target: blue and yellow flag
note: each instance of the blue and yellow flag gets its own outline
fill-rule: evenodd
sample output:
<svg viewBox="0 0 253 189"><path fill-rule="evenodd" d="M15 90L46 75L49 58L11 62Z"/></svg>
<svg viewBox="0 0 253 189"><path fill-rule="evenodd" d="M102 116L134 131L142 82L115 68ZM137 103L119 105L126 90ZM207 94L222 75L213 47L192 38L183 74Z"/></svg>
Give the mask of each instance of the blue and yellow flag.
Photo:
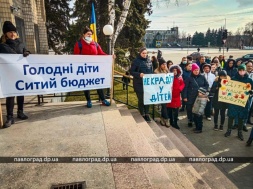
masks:
<svg viewBox="0 0 253 189"><path fill-rule="evenodd" d="M95 13L94 4L92 1L92 5L91 20L90 29L94 30L93 31L92 39L96 42L97 42L97 38L96 25L96 18Z"/></svg>

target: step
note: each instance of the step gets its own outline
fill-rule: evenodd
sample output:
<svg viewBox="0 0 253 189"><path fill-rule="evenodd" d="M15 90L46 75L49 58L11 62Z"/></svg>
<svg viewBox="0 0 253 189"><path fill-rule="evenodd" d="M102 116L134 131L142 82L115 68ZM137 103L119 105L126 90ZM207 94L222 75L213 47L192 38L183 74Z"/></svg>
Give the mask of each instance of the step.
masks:
<svg viewBox="0 0 253 189"><path fill-rule="evenodd" d="M126 127L128 123L122 120L121 115L118 109L113 105L109 107L101 106L101 110L104 122L104 127L105 131L109 155L111 157L137 157L138 155L131 139L128 132ZM136 188L152 188L148 178L146 175L144 168L142 164L134 163L112 163L112 167L114 178L115 186L117 189Z"/></svg>
<svg viewBox="0 0 253 189"><path fill-rule="evenodd" d="M159 157L173 157L174 155L170 153L169 152L163 145L159 140L153 131L147 123L139 113L135 110L131 110L130 112L131 112L137 124L137 126L142 132L155 152L155 154ZM188 178L187 171L179 166L179 164L175 163L162 163L162 165L173 182L175 188L185 188L189 189L191 188L195 188L194 183Z"/></svg>
<svg viewBox="0 0 253 189"><path fill-rule="evenodd" d="M192 163L193 168L198 172L208 185L212 188L224 188L228 189L237 188L214 164L213 163ZM160 128L174 144L181 153L186 157L205 157L205 155L188 139L178 130L174 128L167 128L158 124ZM159 119L157 119L157 122L159 122Z"/></svg>
<svg viewBox="0 0 253 189"><path fill-rule="evenodd" d="M156 155L145 137L138 128L134 119L132 115L129 111L125 105L118 105L122 118L123 122L127 122L127 130L130 136L137 151L138 155L138 157L155 157ZM152 188L158 188L162 189L163 188L175 188L171 179L167 174L162 165L158 163L143 163L144 168L152 186Z"/></svg>
<svg viewBox="0 0 253 189"><path fill-rule="evenodd" d="M171 139L171 136L166 135L163 131L156 123L157 122L151 122L153 123L149 123L150 127L156 135L160 141L169 152L171 157L182 157L184 156L178 148L178 146L183 145L181 141L181 143L174 144ZM194 183L194 187L197 188L201 189L204 188L210 188L209 186L201 176L194 168L190 163L178 163L179 166L186 171L189 179ZM167 132L172 132L171 130L175 129L173 128L169 128L163 127L167 129Z"/></svg>
<svg viewBox="0 0 253 189"><path fill-rule="evenodd" d="M91 109L85 108L82 102L67 102L65 103L50 103L40 106L26 107L26 111L30 116L28 120L21 121L19 120L9 128L0 130L0 148L1 156L14 157L103 157L109 156L106 141L106 137L104 129L103 119L100 106L95 104ZM0 188L50 188L51 184L56 183L68 183L80 181L87 181L88 188L95 188L101 186L108 189L115 188L113 173L111 164L101 163L11 163L5 164L3 162L0 166Z"/></svg>

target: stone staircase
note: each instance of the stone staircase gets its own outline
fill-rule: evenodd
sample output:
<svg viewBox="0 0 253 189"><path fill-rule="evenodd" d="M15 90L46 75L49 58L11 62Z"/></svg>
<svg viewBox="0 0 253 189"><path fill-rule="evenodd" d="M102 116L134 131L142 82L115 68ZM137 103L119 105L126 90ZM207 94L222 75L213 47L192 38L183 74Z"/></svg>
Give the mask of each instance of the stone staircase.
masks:
<svg viewBox="0 0 253 189"><path fill-rule="evenodd" d="M148 157L199 157L204 156L181 132L173 128L167 128L158 125L154 122L147 124L137 110L129 110L125 105L113 103L109 108L96 103L93 104L93 108L89 109L84 107L85 102L72 102L70 103L49 103L42 106L31 107L26 109L30 118L27 122L21 121L7 129L0 130L0 150L4 156L20 156L75 157ZM193 188L202 189L206 189L210 188L215 189L230 189L237 188L220 170L210 163L101 163L85 164L81 163L37 164L0 164L0 178L1 188L33 188L40 189L49 188L54 183L61 184L85 180L88 188L146 189L150 188L159 189L189 189Z"/></svg>

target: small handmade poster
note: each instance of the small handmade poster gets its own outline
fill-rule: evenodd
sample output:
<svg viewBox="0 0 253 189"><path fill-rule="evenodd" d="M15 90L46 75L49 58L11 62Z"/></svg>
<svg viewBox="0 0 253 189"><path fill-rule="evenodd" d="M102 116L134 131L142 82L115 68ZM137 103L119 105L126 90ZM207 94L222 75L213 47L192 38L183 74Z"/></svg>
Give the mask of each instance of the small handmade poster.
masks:
<svg viewBox="0 0 253 189"><path fill-rule="evenodd" d="M236 105L240 106L245 107L248 99L249 98L249 94L248 91L251 90L251 84L249 83L244 83L236 81L224 79L222 79L221 84L221 86L219 90L219 96L218 101Z"/></svg>

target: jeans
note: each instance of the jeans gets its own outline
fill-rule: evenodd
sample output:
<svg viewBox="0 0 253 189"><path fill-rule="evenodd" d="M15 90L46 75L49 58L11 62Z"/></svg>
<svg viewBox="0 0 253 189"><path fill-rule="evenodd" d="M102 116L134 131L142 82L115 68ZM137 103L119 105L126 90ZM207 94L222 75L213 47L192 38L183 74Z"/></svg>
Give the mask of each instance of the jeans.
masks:
<svg viewBox="0 0 253 189"><path fill-rule="evenodd" d="M193 122L193 113L192 112L193 104L186 104L187 113L187 117L189 122Z"/></svg>
<svg viewBox="0 0 253 189"><path fill-rule="evenodd" d="M206 105L205 110L205 116L207 117L211 117L212 103L212 97L209 97L209 100Z"/></svg>
<svg viewBox="0 0 253 189"><path fill-rule="evenodd" d="M7 97L6 100L6 104L7 116L13 116L14 103L15 97ZM18 110L23 111L24 100L24 96L17 96L17 100Z"/></svg>
<svg viewBox="0 0 253 189"><path fill-rule="evenodd" d="M194 114L193 115L194 122L196 126L196 130L202 131L203 125L203 116L202 115Z"/></svg>
<svg viewBox="0 0 253 189"><path fill-rule="evenodd" d="M168 119L168 109L170 108L167 108L166 104L161 104L161 108L162 106L161 111L161 117L165 118L163 119Z"/></svg>
<svg viewBox="0 0 253 189"><path fill-rule="evenodd" d="M226 109L214 109L214 124L217 125L218 125L218 117L220 113L220 118L221 116L220 121L220 125L222 125L223 127L225 120L225 115Z"/></svg>
<svg viewBox="0 0 253 189"><path fill-rule="evenodd" d="M105 98L104 94L103 89L98 89L97 92L98 95L100 100L103 100L101 101L105 100ZM84 91L85 96L87 101L91 101L90 94L90 90L85 90L87 91Z"/></svg>
<svg viewBox="0 0 253 189"><path fill-rule="evenodd" d="M138 100L138 108L139 110L141 115L145 115L149 114L149 105L144 105L144 97L143 99L144 94L142 93L136 93Z"/></svg>

